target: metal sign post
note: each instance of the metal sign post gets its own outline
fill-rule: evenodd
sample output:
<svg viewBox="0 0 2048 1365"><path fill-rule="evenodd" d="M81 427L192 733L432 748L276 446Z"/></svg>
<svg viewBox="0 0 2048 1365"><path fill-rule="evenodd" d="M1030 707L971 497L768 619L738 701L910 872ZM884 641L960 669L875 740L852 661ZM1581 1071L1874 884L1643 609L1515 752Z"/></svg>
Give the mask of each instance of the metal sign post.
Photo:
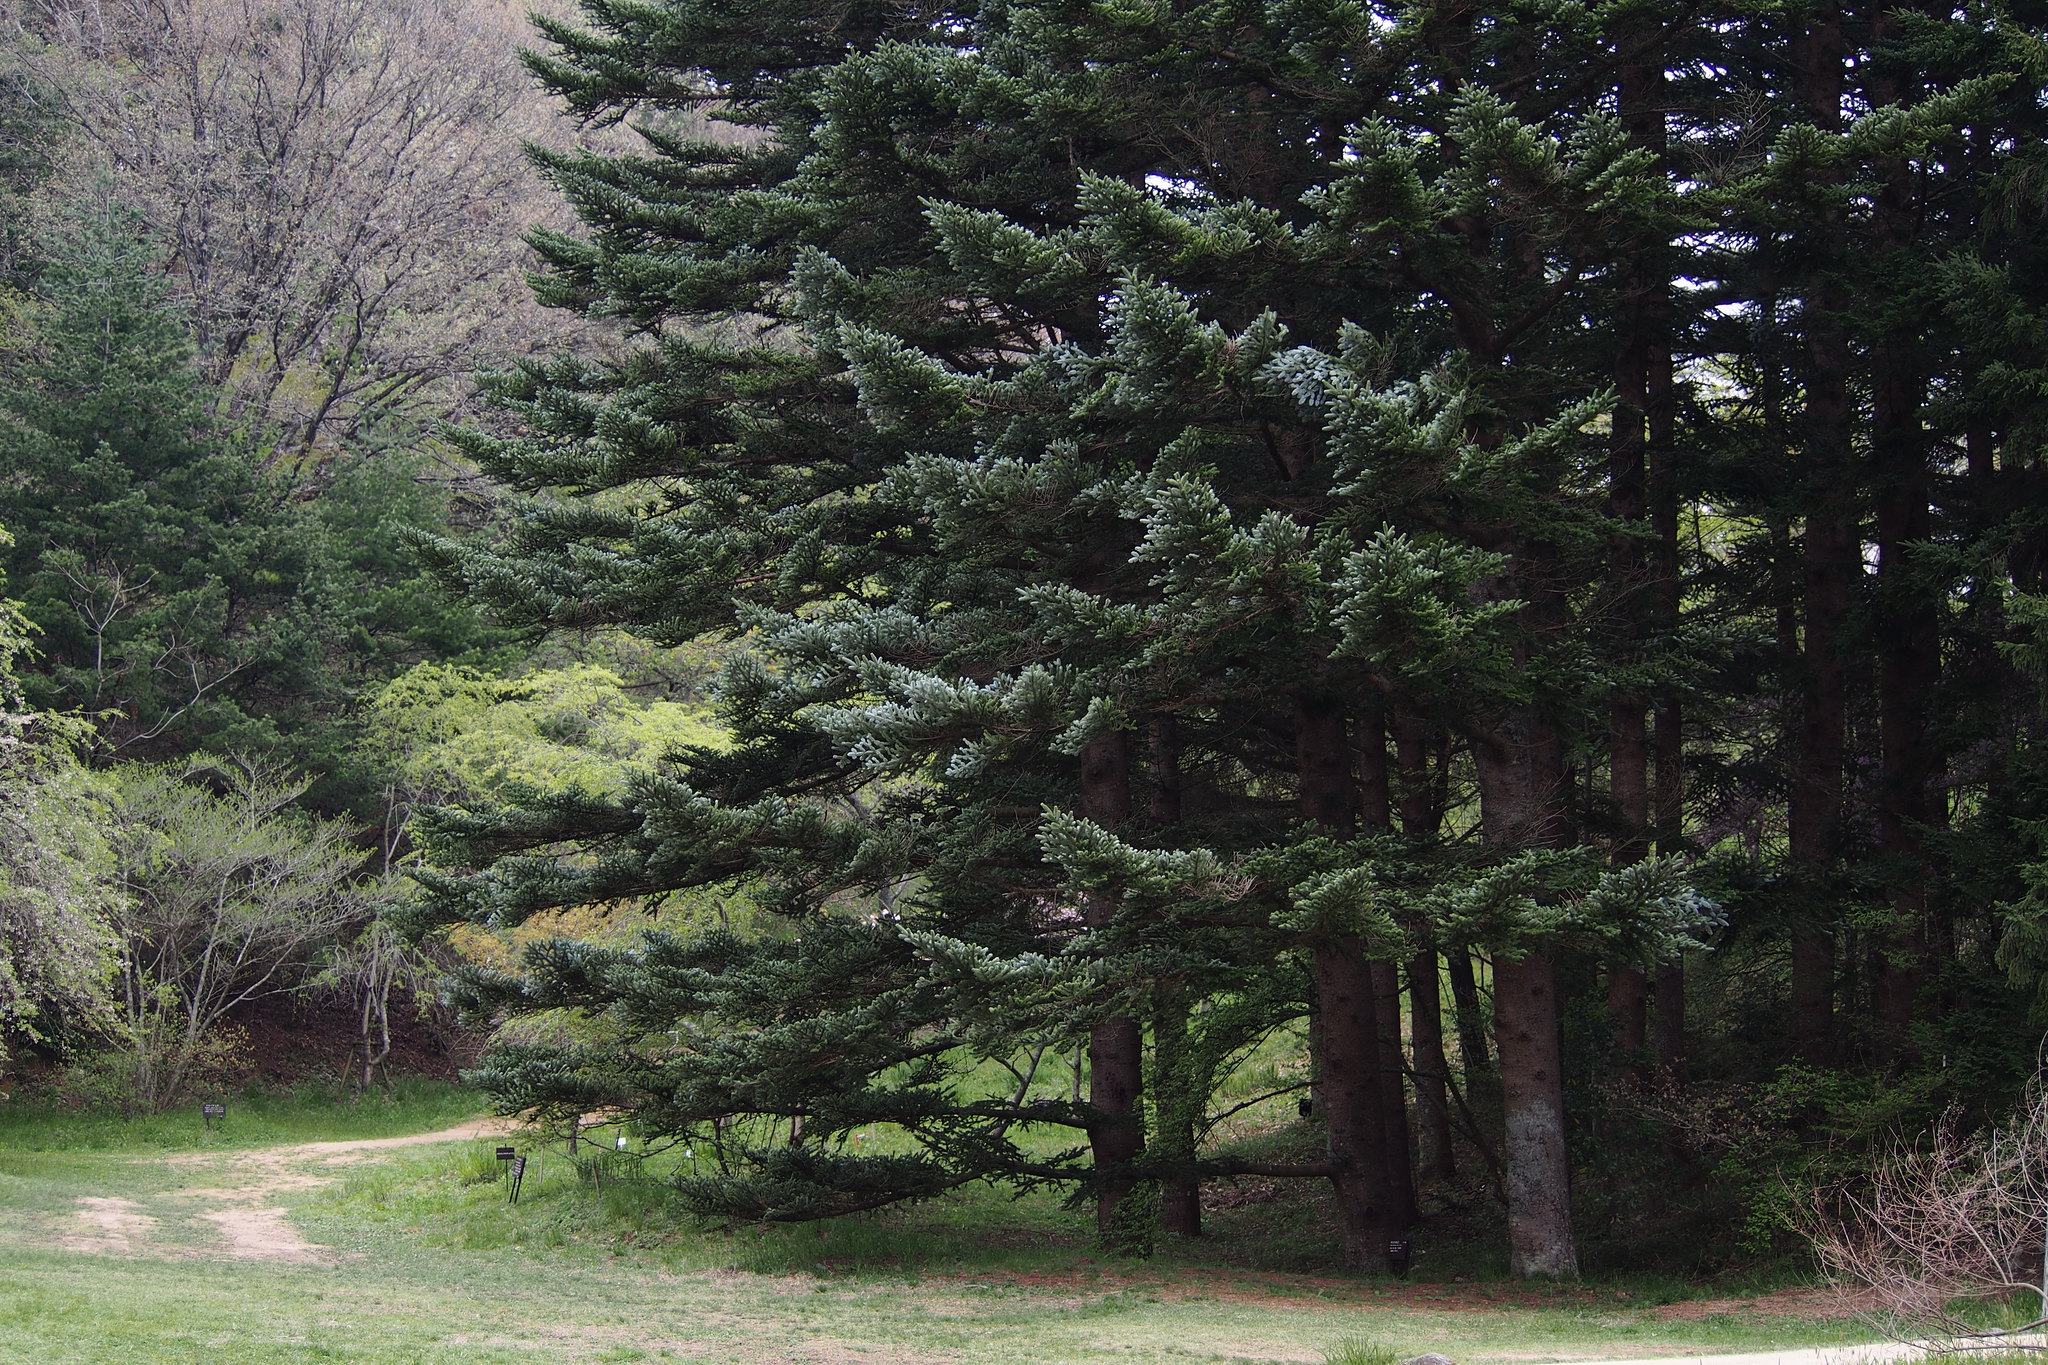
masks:
<svg viewBox="0 0 2048 1365"><path fill-rule="evenodd" d="M521 1156L512 1158L509 1168L509 1178L508 1201L516 1205L519 1199L528 1158Z"/></svg>
<svg viewBox="0 0 2048 1365"><path fill-rule="evenodd" d="M226 1110L224 1104L216 1103L204 1103L202 1107L202 1116L206 1126L210 1130L214 1119L224 1119Z"/></svg>
<svg viewBox="0 0 2048 1365"><path fill-rule="evenodd" d="M513 1161L516 1155L515 1149L510 1146L496 1146L495 1151L495 1158L500 1164L500 1175L501 1181L505 1178L507 1165Z"/></svg>
<svg viewBox="0 0 2048 1365"><path fill-rule="evenodd" d="M1405 1277L1412 1263L1412 1245L1407 1239L1392 1239L1387 1244L1387 1256L1389 1269L1396 1275Z"/></svg>

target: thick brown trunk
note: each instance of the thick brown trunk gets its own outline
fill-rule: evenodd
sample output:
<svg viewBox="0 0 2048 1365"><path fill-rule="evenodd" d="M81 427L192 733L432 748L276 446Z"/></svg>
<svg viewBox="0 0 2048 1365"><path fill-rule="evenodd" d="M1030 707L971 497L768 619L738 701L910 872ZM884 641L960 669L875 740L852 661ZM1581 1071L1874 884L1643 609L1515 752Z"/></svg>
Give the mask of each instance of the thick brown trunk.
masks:
<svg viewBox="0 0 2048 1365"><path fill-rule="evenodd" d="M1533 951L1517 961L1499 957L1494 964L1497 1043L1500 1051L1505 1121L1504 1162L1507 1176L1511 1273L1522 1277L1575 1278L1578 1270L1570 1219L1569 1172L1562 1098L1559 1014L1554 973L1549 958Z"/></svg>
<svg viewBox="0 0 2048 1365"><path fill-rule="evenodd" d="M1143 1153L1144 1137L1141 1103L1144 1060L1143 1032L1140 1019L1129 1015L1105 1017L1092 1028L1089 1040L1089 1102L1098 1117L1087 1129L1097 1179L1097 1230L1107 1240L1115 1237L1115 1212L1135 1183L1118 1171ZM1081 812L1099 825L1113 829L1128 821L1131 811L1131 745L1124 731L1108 731L1089 741L1080 754ZM1091 894L1084 905L1084 917L1091 927L1105 926L1115 918L1117 904L1108 897Z"/></svg>
<svg viewBox="0 0 2048 1365"><path fill-rule="evenodd" d="M1578 1273L1570 1216L1570 1194L1559 1043L1559 1003L1552 969L1539 944L1520 945L1518 961L1500 953L1494 962L1495 1026L1502 1090L1511 1272L1521 1277L1572 1278ZM1523 708L1500 715L1474 753L1486 845L1502 854L1563 845L1568 839L1565 749L1559 732L1535 709ZM1540 604L1529 609L1537 622L1547 621Z"/></svg>
<svg viewBox="0 0 2048 1365"><path fill-rule="evenodd" d="M1930 730L1931 703L1940 675L1939 619L1927 593L1912 580L1914 555L1929 542L1932 532L1923 452L1920 448L1918 382L1893 373L1879 387L1880 463L1890 475L1878 501L1879 589L1884 608L1880 641L1879 694L1881 765L1877 832L1894 888L1890 897L1895 916L1890 952L1879 955L1884 970L1872 983L1880 1056L1903 1053L1930 965L1929 869L1922 831L1943 821L1946 807L1935 788L1940 765Z"/></svg>
<svg viewBox="0 0 2048 1365"><path fill-rule="evenodd" d="M1346 937L1318 945L1315 951L1318 1098L1325 1120L1329 1157L1347 1261L1353 1269L1375 1273L1386 1269L1386 1242L1391 1231L1404 1226L1389 1140L1391 1130L1378 992L1381 975L1360 941ZM1302 693L1294 709L1301 814L1339 839L1355 833L1362 793L1354 779L1349 730L1343 708L1331 698ZM1384 738L1378 740L1378 781L1385 790Z"/></svg>
<svg viewBox="0 0 2048 1365"><path fill-rule="evenodd" d="M1405 1229L1415 1222L1416 1208L1412 1147L1409 1134L1401 1027L1401 984L1398 964L1385 960L1371 963L1374 984L1376 1028L1382 1071L1381 1093L1392 1204L1391 1217L1396 1227ZM1358 717L1355 728L1361 826L1368 831L1391 831L1393 818L1391 781L1384 710L1370 705Z"/></svg>
<svg viewBox="0 0 2048 1365"><path fill-rule="evenodd" d="M1387 1242L1396 1230L1380 1081L1382 1064L1378 1049L1374 983L1363 943L1342 939L1317 948L1312 966L1322 1022L1321 1089L1329 1159L1347 1265L1360 1272L1379 1273L1387 1269Z"/></svg>

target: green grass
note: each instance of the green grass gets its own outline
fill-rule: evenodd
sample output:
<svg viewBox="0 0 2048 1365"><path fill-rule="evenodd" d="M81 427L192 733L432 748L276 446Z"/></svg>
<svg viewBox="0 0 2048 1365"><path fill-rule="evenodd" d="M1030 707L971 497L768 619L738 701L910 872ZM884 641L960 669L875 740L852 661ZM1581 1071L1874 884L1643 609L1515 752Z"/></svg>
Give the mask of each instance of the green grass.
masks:
<svg viewBox="0 0 2048 1365"><path fill-rule="evenodd" d="M78 1112L0 1103L0 1151L224 1151L320 1140L371 1138L430 1131L451 1126L476 1115L479 1103L475 1093L445 1082L410 1078L398 1081L393 1089L352 1098L333 1088L309 1087L286 1093L259 1091L225 1098L226 1117L207 1123L197 1101L157 1113L128 1117L111 1110Z"/></svg>
<svg viewBox="0 0 2048 1365"><path fill-rule="evenodd" d="M446 1128L472 1106L420 1093L381 1109L243 1105L241 1132L198 1135L180 1152L155 1120L128 1136L108 1121L0 1114L0 1362L243 1365L320 1361L439 1364L658 1360L904 1365L943 1361L1028 1365L1094 1362L1387 1362L1434 1349L1463 1364L1771 1349L1859 1338L1855 1326L1729 1316L1672 1322L1647 1309L1672 1288L1652 1281L1539 1292L1482 1283L1395 1286L1261 1269L1263 1243L1223 1217L1218 1241L1131 1263L1091 1252L1084 1217L1048 1197L1016 1201L986 1189L924 1206L805 1226L704 1229L678 1213L657 1184L614 1179L600 1194L575 1175L558 1146L539 1152L520 1205L508 1206L486 1144L446 1144L350 1154L348 1161L245 1154L265 1124L285 1142L388 1135L406 1114L418 1131ZM226 1260L205 1212L259 1169L325 1176L328 1184L266 1193L327 1256L319 1265ZM125 1199L154 1222L127 1255L65 1247L82 1199ZM26 1131L39 1145L28 1151L11 1139Z"/></svg>

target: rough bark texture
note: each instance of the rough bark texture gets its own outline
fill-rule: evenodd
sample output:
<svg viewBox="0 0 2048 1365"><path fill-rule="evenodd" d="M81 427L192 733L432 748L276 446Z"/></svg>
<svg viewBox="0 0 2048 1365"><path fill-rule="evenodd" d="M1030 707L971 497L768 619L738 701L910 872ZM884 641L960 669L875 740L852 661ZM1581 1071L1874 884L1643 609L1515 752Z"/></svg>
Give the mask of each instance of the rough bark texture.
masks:
<svg viewBox="0 0 2048 1365"><path fill-rule="evenodd" d="M1396 1230L1380 1081L1382 1063L1378 1050L1373 980L1362 942L1342 939L1317 948L1312 965L1322 1021L1322 1105L1346 1265L1359 1272L1380 1273L1387 1269L1387 1242Z"/></svg>
<svg viewBox="0 0 2048 1365"><path fill-rule="evenodd" d="M1365 944L1341 935L1314 948L1318 1096L1326 1127L1329 1159L1347 1262L1353 1269L1373 1273L1385 1271L1387 1237L1401 1224L1388 1140L1390 1129L1374 965L1365 958ZM1347 720L1342 708L1330 698L1303 693L1294 706L1301 814L1341 839L1355 833L1360 792L1353 778ZM1384 743L1379 748L1384 779Z"/></svg>
<svg viewBox="0 0 2048 1365"><path fill-rule="evenodd" d="M1113 1172L1138 1157L1145 1147L1141 1105L1144 1059L1143 1031L1140 1020L1132 1016L1113 1016L1096 1023L1089 1038L1089 1102L1101 1117L1086 1130L1097 1172ZM1120 731L1099 735L1082 749L1080 779L1083 814L1108 829L1125 823L1131 812L1131 748L1127 735ZM1112 1174L1102 1176L1097 1191L1098 1231L1105 1239L1112 1236L1116 1209L1134 1185L1130 1179ZM1091 927L1113 921L1117 906L1106 897L1090 896L1083 912Z"/></svg>
<svg viewBox="0 0 2048 1365"><path fill-rule="evenodd" d="M1511 1272L1522 1277L1570 1278L1578 1272L1570 1219L1569 1167L1566 1155L1562 1080L1559 1061L1559 1005L1551 966L1537 944L1518 946L1526 955L1513 962L1504 954L1495 959L1495 1031L1502 1087ZM1501 715L1475 752L1483 830L1488 846L1503 853L1562 844L1567 837L1565 751L1560 734L1531 708Z"/></svg>
<svg viewBox="0 0 2048 1365"><path fill-rule="evenodd" d="M1548 958L1534 951L1519 960L1495 959L1496 1040L1500 1051L1505 1121L1504 1161L1507 1179L1511 1272L1519 1277L1576 1278L1578 1266L1571 1230L1568 1164L1560 1070L1559 1016L1554 971Z"/></svg>

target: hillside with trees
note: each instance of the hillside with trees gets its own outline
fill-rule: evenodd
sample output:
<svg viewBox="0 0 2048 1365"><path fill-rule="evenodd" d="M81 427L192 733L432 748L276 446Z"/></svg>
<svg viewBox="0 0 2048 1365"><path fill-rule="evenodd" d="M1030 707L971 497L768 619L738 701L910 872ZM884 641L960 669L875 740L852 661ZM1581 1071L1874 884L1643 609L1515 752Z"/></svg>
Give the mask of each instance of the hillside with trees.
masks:
<svg viewBox="0 0 2048 1365"><path fill-rule="evenodd" d="M361 1006L350 1074L372 1084L396 991L491 1037L471 1076L499 1112L562 1128L599 1111L694 1157L668 1196L708 1220L802 1223L940 1198L975 1183L1070 1195L1115 1252L1203 1236L1205 1199L1241 1180L1318 1192L1332 1259L1365 1275L1403 1267L1410 1244L1467 1240L1523 1278L1654 1263L1693 1273L1791 1250L1811 1197L1937 1126L1948 1142L2007 1121L2037 1075L2048 955L2040 362L2047 11L1789 3L1734 7L1412 3L600 4L534 21L369 0L189 8L50 6L14 12L0 126L10 228L0 338L0 526L6 526L7 818L28 831L0 864L0 1027L48 1060L131 1057L130 1104L169 1102L221 1055L235 1012L269 991L339 990Z"/></svg>

